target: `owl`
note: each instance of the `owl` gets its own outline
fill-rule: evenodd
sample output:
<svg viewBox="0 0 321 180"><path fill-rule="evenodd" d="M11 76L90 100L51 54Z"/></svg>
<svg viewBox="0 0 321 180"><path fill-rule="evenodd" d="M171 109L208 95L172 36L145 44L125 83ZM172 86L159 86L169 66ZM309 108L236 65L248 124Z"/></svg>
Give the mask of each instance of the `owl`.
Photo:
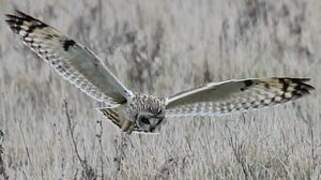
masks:
<svg viewBox="0 0 321 180"><path fill-rule="evenodd" d="M232 80L216 83L210 83L204 86L188 90L163 98L141 93L136 93L128 89L91 50L73 40L56 29L16 9L12 14L6 14L6 21L12 31L21 37L22 42L53 68L58 74L92 98L97 101L106 105L98 110L124 133L139 132L151 133L158 129L164 123L164 119L169 117L212 116L226 114L239 111L261 108L284 103L294 100L309 94L314 89L311 85L307 84L308 78L275 77L265 78L253 78L236 80Z"/></svg>

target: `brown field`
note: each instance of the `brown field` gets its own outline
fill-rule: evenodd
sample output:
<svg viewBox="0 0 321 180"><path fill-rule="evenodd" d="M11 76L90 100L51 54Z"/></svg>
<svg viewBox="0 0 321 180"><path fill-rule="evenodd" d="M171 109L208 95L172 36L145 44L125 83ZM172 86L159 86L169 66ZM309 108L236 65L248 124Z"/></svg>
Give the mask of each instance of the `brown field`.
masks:
<svg viewBox="0 0 321 180"><path fill-rule="evenodd" d="M0 179L75 179L252 179L321 179L321 99L320 95L321 71L321 0L282 0L278 1L262 0L104 0L7 0L0 0L0 128L4 133L2 161L0 155ZM3 14L10 12L14 7L41 19L94 50L130 89L160 96L164 96L211 81L219 81L234 78L277 76L312 77L311 83L317 88L312 95L294 102L272 108L211 118L185 118L169 119L158 135L135 134L128 136L122 134L95 110L96 103L64 80L25 47L4 23ZM66 113L64 101L68 104Z"/></svg>

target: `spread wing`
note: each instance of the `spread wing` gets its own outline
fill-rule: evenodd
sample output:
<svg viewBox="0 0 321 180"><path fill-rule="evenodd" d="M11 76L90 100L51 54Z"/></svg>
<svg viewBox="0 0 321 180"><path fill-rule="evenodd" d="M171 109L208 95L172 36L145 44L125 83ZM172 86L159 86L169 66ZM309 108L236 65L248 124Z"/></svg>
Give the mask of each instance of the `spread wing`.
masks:
<svg viewBox="0 0 321 180"><path fill-rule="evenodd" d="M54 28L20 11L16 10L14 14L6 14L6 21L12 30L14 32L20 36L24 44L32 50L45 61L51 65L56 71L59 74L71 83L96 100L104 103L108 106L109 105L121 104L125 102L127 98L131 96L132 92L127 89L112 73L92 51L64 35Z"/></svg>
<svg viewBox="0 0 321 180"><path fill-rule="evenodd" d="M233 80L217 83L211 83L206 86L183 92L168 98L166 106L166 116L205 116L218 115L235 111L244 111L253 108L259 108L284 103L304 96L310 93L314 88L310 85L305 83L310 79L300 78L267 78L263 79L255 79Z"/></svg>

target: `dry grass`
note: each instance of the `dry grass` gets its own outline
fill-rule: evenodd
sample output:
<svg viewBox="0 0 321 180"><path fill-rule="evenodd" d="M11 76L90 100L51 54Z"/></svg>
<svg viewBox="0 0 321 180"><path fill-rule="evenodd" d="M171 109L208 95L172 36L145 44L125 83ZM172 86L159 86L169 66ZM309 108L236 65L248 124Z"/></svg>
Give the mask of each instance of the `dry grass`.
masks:
<svg viewBox="0 0 321 180"><path fill-rule="evenodd" d="M321 0L282 0L278 1L260 0L186 0L182 1L162 0L157 1L147 0L98 0L94 1L82 0L38 0L13 0L7 3L2 0L0 4L1 8L0 37L0 128L5 134L3 160L6 174L11 179L83 179L91 177L99 179L168 179L321 179L321 123L320 118L321 50ZM155 136L137 134L130 136L121 135L119 131L94 110L95 102L62 80L41 61L20 44L3 22L3 13L8 11L14 6L24 11L42 19L90 47L100 56L104 58L120 79L131 89L163 96L210 81L218 81L233 78L279 76L312 77L312 83L317 89L313 95L290 104L264 110L209 119L169 119L159 135Z"/></svg>

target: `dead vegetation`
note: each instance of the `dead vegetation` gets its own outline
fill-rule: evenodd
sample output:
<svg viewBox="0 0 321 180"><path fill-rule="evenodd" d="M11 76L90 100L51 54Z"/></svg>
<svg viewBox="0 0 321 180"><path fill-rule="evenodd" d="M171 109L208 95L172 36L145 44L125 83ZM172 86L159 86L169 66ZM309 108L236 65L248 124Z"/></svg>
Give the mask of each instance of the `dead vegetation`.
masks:
<svg viewBox="0 0 321 180"><path fill-rule="evenodd" d="M4 180L8 180L9 178L9 177L6 171L6 165L4 161L4 156L3 158L4 150L3 144L4 138L4 134L0 129L0 177L1 175Z"/></svg>
<svg viewBox="0 0 321 180"><path fill-rule="evenodd" d="M318 89L311 96L287 105L248 113L231 115L223 117L201 118L168 119L160 134L156 136L134 134L130 136L121 133L95 110L95 102L64 81L42 62L19 43L1 20L0 27L0 129L6 132L4 142L0 141L0 179L160 179L321 179L321 132L319 87L321 72L321 50L320 1L296 0L269 1L265 0L214 0L157 1L143 0L139 1L109 0L88 1L84 0L25 1L13 0L2 11L15 7L44 20L94 50L130 89L162 96L199 85L205 82L248 77L279 76L312 77L312 84Z"/></svg>

